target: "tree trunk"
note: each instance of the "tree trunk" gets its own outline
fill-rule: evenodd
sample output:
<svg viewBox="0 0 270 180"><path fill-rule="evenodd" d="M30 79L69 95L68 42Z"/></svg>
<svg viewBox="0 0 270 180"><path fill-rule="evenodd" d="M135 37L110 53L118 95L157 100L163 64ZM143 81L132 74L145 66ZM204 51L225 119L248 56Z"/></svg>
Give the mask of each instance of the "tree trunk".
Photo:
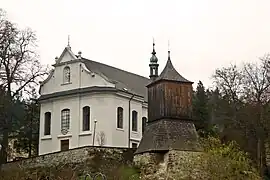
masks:
<svg viewBox="0 0 270 180"><path fill-rule="evenodd" d="M28 155L29 159L32 155L32 143L33 139L32 141L33 136L32 135L33 121L33 108L31 103L30 108L31 108L30 111L30 123L29 138L28 136L29 140L29 145L28 143L29 149L28 147L29 150Z"/></svg>
<svg viewBox="0 0 270 180"><path fill-rule="evenodd" d="M6 163L8 159L8 152L9 138L9 134L12 129L12 99L11 90L10 86L8 86L7 97L6 110L7 111L4 118L5 118L4 123L3 138L2 149L2 157L3 163Z"/></svg>
<svg viewBox="0 0 270 180"><path fill-rule="evenodd" d="M260 138L258 138L257 145L257 166L259 171L261 172L261 142Z"/></svg>
<svg viewBox="0 0 270 180"><path fill-rule="evenodd" d="M262 177L264 170L264 165L263 167L265 160L262 159L265 157L265 151L264 147L265 139L265 133L263 125L264 124L263 119L263 109L262 102L258 100L259 110L259 116L258 121L259 119L258 126L259 130L258 135L257 154L258 165L258 169Z"/></svg>
<svg viewBox="0 0 270 180"><path fill-rule="evenodd" d="M7 112L5 113L4 120L3 138L2 145L2 163L6 163L8 158L8 153L9 137L9 132L11 128L10 129L11 113L11 107L9 103L11 102L9 100L7 106Z"/></svg>
<svg viewBox="0 0 270 180"><path fill-rule="evenodd" d="M2 153L2 159L1 157L2 161L0 162L5 163L7 162L8 152L8 133L9 135L8 130L8 129L9 128L5 127L3 133L3 138L2 147L2 151L1 155Z"/></svg>

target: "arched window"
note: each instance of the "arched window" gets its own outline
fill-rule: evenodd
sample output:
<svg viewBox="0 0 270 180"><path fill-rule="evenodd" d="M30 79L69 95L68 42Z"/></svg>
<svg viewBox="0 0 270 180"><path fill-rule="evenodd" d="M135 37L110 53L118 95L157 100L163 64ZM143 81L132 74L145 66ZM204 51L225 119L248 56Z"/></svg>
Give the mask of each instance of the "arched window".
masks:
<svg viewBox="0 0 270 180"><path fill-rule="evenodd" d="M84 108L83 106L83 131L89 131L90 129L90 107L89 106L85 106Z"/></svg>
<svg viewBox="0 0 270 180"><path fill-rule="evenodd" d="M132 113L132 131L138 131L138 115L137 111L133 110Z"/></svg>
<svg viewBox="0 0 270 180"><path fill-rule="evenodd" d="M44 116L44 135L50 135L51 133L51 112L46 112Z"/></svg>
<svg viewBox="0 0 270 180"><path fill-rule="evenodd" d="M70 67L66 66L63 71L63 79L64 83L69 83L70 81Z"/></svg>
<svg viewBox="0 0 270 180"><path fill-rule="evenodd" d="M142 119L142 133L144 133L146 125L147 125L147 119L148 118L144 117Z"/></svg>
<svg viewBox="0 0 270 180"><path fill-rule="evenodd" d="M70 126L70 110L68 109L63 109L61 112L61 129L63 133L63 130L69 130Z"/></svg>
<svg viewBox="0 0 270 180"><path fill-rule="evenodd" d="M123 108L122 107L118 107L117 110L117 128L123 129Z"/></svg>

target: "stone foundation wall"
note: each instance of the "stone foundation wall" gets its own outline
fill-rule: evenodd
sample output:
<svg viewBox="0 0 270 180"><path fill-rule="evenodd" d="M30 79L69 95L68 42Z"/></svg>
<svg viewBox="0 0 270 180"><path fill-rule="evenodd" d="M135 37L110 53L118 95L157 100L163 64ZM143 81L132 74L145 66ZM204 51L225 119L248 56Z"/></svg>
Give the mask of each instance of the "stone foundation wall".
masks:
<svg viewBox="0 0 270 180"><path fill-rule="evenodd" d="M202 152L178 151L171 150L165 153L146 153L137 155L134 157L134 161L135 165L141 169L143 179L148 180L153 180L158 179L156 180L175 179L207 179L206 174L203 168L203 160L201 159L203 154Z"/></svg>
<svg viewBox="0 0 270 180"><path fill-rule="evenodd" d="M88 161L88 162L93 161L95 165L103 160L110 161L114 161L126 163L133 161L133 157L134 149L120 148L95 147L84 147L80 148L72 149L71 150L59 152L43 155L37 157L25 159L17 161L7 163L2 165L2 170L9 169L13 169L17 168L24 169L30 168L34 169L37 168L54 167L65 164L82 164Z"/></svg>
<svg viewBox="0 0 270 180"><path fill-rule="evenodd" d="M206 161L203 158L203 153L201 152L178 151L171 151L166 155L168 156L167 165L167 173L172 177L180 179L207 179L205 166Z"/></svg>

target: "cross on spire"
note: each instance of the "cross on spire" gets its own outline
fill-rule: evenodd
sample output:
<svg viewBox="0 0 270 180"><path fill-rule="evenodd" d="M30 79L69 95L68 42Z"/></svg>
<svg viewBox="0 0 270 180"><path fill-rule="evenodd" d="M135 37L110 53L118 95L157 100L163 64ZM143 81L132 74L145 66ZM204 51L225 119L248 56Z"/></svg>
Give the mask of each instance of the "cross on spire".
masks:
<svg viewBox="0 0 270 180"><path fill-rule="evenodd" d="M70 35L68 35L68 45L66 46L70 47Z"/></svg>
<svg viewBox="0 0 270 180"><path fill-rule="evenodd" d="M155 55L156 54L155 49L155 45L154 36L153 38L153 50L152 54Z"/></svg>
<svg viewBox="0 0 270 180"><path fill-rule="evenodd" d="M168 39L168 60L170 60L170 41Z"/></svg>

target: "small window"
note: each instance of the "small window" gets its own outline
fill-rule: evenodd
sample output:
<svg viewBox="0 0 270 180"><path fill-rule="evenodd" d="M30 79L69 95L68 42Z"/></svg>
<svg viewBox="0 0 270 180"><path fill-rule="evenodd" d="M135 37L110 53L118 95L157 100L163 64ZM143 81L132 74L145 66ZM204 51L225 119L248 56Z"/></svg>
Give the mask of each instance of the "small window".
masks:
<svg viewBox="0 0 270 180"><path fill-rule="evenodd" d="M50 112L46 112L45 114L44 123L44 135L50 135L51 133L51 113Z"/></svg>
<svg viewBox="0 0 270 180"><path fill-rule="evenodd" d="M138 115L137 111L132 111L132 131L138 131Z"/></svg>
<svg viewBox="0 0 270 180"><path fill-rule="evenodd" d="M90 107L89 106L85 106L84 108L83 106L83 131L89 131L90 129Z"/></svg>
<svg viewBox="0 0 270 180"><path fill-rule="evenodd" d="M146 125L147 125L147 119L148 118L144 117L142 119L142 133L144 133Z"/></svg>
<svg viewBox="0 0 270 180"><path fill-rule="evenodd" d="M117 128L123 129L123 108L122 107L118 107L117 110Z"/></svg>
<svg viewBox="0 0 270 180"><path fill-rule="evenodd" d="M70 126L70 111L69 109L65 109L61 111L61 130L69 130Z"/></svg>
<svg viewBox="0 0 270 180"><path fill-rule="evenodd" d="M63 74L64 77L63 78L64 83L69 83L70 81L70 67L66 66L64 69Z"/></svg>
<svg viewBox="0 0 270 180"><path fill-rule="evenodd" d="M61 151L64 151L69 150L69 140L61 140Z"/></svg>
<svg viewBox="0 0 270 180"><path fill-rule="evenodd" d="M137 143L132 143L132 148L137 148Z"/></svg>

